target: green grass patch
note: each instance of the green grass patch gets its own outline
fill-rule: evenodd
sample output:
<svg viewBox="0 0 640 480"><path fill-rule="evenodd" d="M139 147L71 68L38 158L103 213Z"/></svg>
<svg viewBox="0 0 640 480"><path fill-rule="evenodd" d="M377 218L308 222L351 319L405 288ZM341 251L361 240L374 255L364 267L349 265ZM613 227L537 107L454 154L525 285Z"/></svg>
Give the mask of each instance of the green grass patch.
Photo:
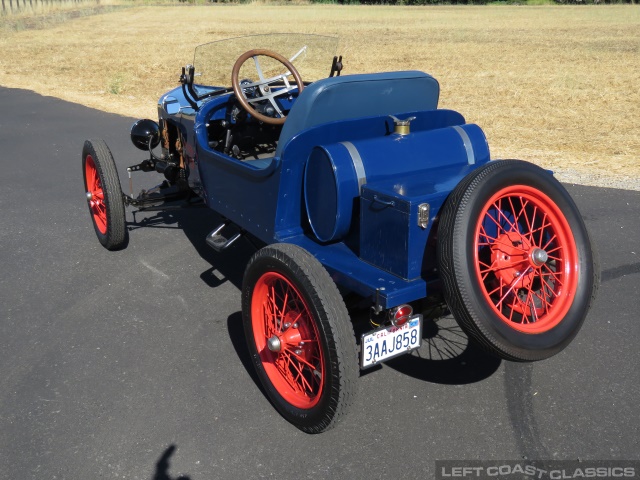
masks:
<svg viewBox="0 0 640 480"><path fill-rule="evenodd" d="M110 79L107 88L107 92L113 95L118 95L122 94L125 90L125 85L126 81L124 73L118 73Z"/></svg>

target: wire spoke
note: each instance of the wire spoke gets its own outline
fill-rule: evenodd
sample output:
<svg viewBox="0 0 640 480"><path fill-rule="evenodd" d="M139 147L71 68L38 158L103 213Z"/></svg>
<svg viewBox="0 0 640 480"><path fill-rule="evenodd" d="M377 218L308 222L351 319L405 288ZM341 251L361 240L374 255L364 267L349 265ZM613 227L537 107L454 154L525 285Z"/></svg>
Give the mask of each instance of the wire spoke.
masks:
<svg viewBox="0 0 640 480"><path fill-rule="evenodd" d="M512 292L516 285L521 279L522 278L518 277L512 282L508 290L496 305L497 307L500 306L509 294ZM523 276L528 274L531 270L531 266L524 272Z"/></svg>
<svg viewBox="0 0 640 480"><path fill-rule="evenodd" d="M549 268L546 264L541 267L543 267L549 272L547 273L541 273L541 277L548 277L550 276L554 278L555 282L559 283L557 284L563 285L562 280L556 273L549 269Z"/></svg>
<svg viewBox="0 0 640 480"><path fill-rule="evenodd" d="M286 352L293 356L297 361L305 365L313 370L317 369L316 365L314 365L305 359L301 356L297 354L289 348L287 348Z"/></svg>
<svg viewBox="0 0 640 480"><path fill-rule="evenodd" d="M299 358L292 358L290 352L283 352L287 356L290 366L297 372L297 376L293 377L299 389L304 391L305 389L313 394L313 388L304 375L303 368L304 368L299 361Z"/></svg>

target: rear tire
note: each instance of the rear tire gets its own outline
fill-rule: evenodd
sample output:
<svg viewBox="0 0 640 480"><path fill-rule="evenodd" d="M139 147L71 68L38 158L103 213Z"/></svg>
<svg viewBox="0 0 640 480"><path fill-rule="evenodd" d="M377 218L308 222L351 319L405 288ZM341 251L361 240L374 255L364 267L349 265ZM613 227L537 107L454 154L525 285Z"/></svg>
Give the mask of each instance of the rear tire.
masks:
<svg viewBox="0 0 640 480"><path fill-rule="evenodd" d="M289 244L275 244L259 250L251 259L244 275L242 298L243 323L248 346L255 369L269 399L283 417L304 432L319 433L332 428L346 413L355 395L358 368L355 338L348 312L336 286L323 266L311 255L302 248Z"/></svg>
<svg viewBox="0 0 640 480"><path fill-rule="evenodd" d="M109 148L103 140L87 140L84 144L82 155L82 161L85 190L90 213L96 234L101 244L108 250L115 250L123 248L127 244L128 237L126 228L125 211L122 192L116 166Z"/></svg>
<svg viewBox="0 0 640 480"><path fill-rule="evenodd" d="M599 282L599 268L586 227L575 204L563 186L545 170L527 162L508 160L492 162L472 172L453 190L442 211L438 231L438 261L446 301L459 324L469 336L491 353L508 360L527 361L541 360L556 354L566 347L579 331L595 297Z"/></svg>

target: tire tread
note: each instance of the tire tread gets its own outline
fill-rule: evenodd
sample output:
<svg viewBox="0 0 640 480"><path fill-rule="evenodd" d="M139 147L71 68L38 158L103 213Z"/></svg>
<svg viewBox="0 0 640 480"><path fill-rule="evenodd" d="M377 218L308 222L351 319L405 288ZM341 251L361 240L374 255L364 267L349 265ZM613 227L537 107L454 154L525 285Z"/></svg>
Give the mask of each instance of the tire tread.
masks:
<svg viewBox="0 0 640 480"><path fill-rule="evenodd" d="M346 306L337 287L326 270L317 259L305 250L293 244L280 243L264 247L253 256L245 273L245 280L243 284L243 313L245 317L245 331L250 309L250 301L247 282L247 274L255 264L263 259L274 259L290 268L293 275L303 283L308 282L307 294L311 297L313 310L317 306L324 310L330 333L328 342L327 362L332 361L337 372L337 383L332 382L334 391L330 393L332 400L321 417L311 424L304 422L296 422L286 415L282 415L306 433L321 433L334 427L347 413L356 396L358 372L357 351L354 332ZM247 342L253 342L247 333ZM283 413L275 400L274 405Z"/></svg>
<svg viewBox="0 0 640 480"><path fill-rule="evenodd" d="M541 176L548 174L539 167L519 160L502 160L489 163L479 168L463 179L452 192L446 202L439 219L437 259L446 302L460 325L470 338L486 351L507 360L516 361L534 361L549 357L559 352L577 332L583 319L570 337L559 346L551 349L529 350L512 345L497 336L485 327L476 312L469 308L473 293L469 287L461 284L458 279L458 273L466 269L465 256L454 250L455 236L464 229L467 218L460 213L471 206L474 193L488 177L498 174L497 170L506 169L524 169ZM589 309L596 296L599 283L599 264L597 254L593 249L586 226L578 214L577 220L586 238L586 249L590 254L592 269L591 279L584 279L590 283L591 292L586 302L585 313ZM566 194L570 203L577 212L575 205L559 182L550 175L545 180L550 182L551 186Z"/></svg>
<svg viewBox="0 0 640 480"><path fill-rule="evenodd" d="M107 205L107 230L105 234L100 233L94 221L94 227L100 243L108 250L118 250L127 245L127 235L124 202L118 172L111 152L104 140L100 139L85 140L82 154L83 168L87 154L91 154L102 181L102 187L105 194Z"/></svg>

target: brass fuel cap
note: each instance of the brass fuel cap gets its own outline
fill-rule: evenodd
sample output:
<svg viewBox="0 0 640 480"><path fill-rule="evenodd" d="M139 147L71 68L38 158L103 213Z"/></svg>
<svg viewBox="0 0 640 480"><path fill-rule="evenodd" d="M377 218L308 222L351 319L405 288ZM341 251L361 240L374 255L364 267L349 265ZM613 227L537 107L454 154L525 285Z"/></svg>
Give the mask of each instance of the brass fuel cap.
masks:
<svg viewBox="0 0 640 480"><path fill-rule="evenodd" d="M394 133L401 135L408 135L410 132L410 123L417 117L413 116L406 119L402 120L392 115L388 116L393 120L394 124Z"/></svg>

